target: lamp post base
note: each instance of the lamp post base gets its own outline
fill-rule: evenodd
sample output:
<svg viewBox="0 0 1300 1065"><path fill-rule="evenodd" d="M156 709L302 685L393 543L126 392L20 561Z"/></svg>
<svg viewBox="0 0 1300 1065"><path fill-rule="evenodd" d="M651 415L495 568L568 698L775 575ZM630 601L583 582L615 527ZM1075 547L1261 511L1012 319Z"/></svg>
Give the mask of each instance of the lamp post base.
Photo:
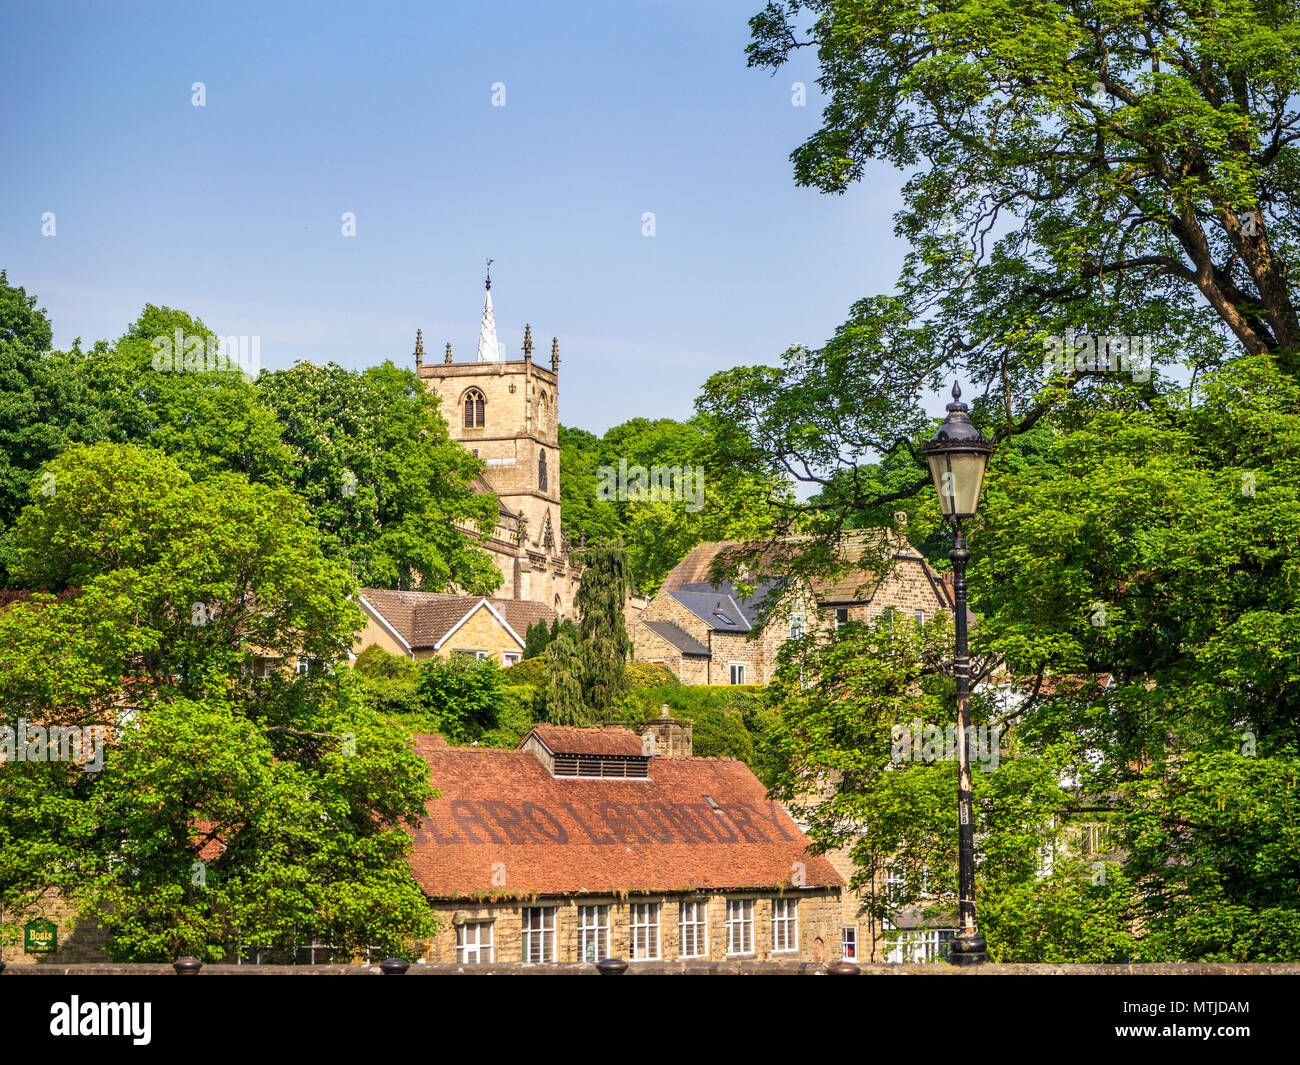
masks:
<svg viewBox="0 0 1300 1065"><path fill-rule="evenodd" d="M970 937L960 936L950 941L950 963L957 966L971 966L985 963L987 959L986 950L986 940L977 933Z"/></svg>

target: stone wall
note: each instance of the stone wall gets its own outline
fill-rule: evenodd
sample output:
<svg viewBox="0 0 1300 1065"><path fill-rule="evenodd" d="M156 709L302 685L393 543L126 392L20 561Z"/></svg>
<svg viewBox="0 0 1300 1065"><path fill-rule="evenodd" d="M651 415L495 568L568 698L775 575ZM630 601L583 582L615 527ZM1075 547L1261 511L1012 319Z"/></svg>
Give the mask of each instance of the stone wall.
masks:
<svg viewBox="0 0 1300 1065"><path fill-rule="evenodd" d="M0 958L11 970L17 967L41 965L62 965L76 963L103 963L109 960L105 948L107 936L100 927L92 922L74 921L76 908L55 891L50 891L38 906L31 910L20 913L10 910L3 911L4 920L20 925L20 938L15 944L0 946ZM57 951L46 954L26 954L21 936L21 927L31 921L44 918L57 926Z"/></svg>
<svg viewBox="0 0 1300 1065"><path fill-rule="evenodd" d="M1159 963L1137 964L988 963L967 968L944 964L861 964L842 971L831 965L793 960L771 961L682 961L641 962L627 967L625 975L821 975L838 973L883 976L951 976L955 977L1002 976L1149 976L1300 976L1300 963ZM456 975L514 975L537 976L564 975L601 975L595 963L536 965L497 963L486 965L433 964L415 963L406 970L405 975L437 976ZM257 976L384 975L378 964L292 965L203 965L198 976ZM3 975L55 976L68 975L175 975L172 965L165 964L100 963L8 967Z"/></svg>
<svg viewBox="0 0 1300 1065"><path fill-rule="evenodd" d="M609 956L631 959L631 905L641 903L660 903L660 961L681 959L680 904L683 900L706 902L708 960L793 961L837 960L841 906L838 888L791 892L782 897L798 900L797 949L789 952L773 952L773 894L754 892L652 895L629 898L591 896L578 899L496 902L436 902L433 907L443 926L431 942L422 945L422 958L429 964L457 963L457 925L479 921L492 921L494 957L497 962L519 962L523 955L523 909L528 906L546 906L554 909L556 962L579 962L579 906L608 906ZM727 955L727 900L753 900L753 952L743 955Z"/></svg>

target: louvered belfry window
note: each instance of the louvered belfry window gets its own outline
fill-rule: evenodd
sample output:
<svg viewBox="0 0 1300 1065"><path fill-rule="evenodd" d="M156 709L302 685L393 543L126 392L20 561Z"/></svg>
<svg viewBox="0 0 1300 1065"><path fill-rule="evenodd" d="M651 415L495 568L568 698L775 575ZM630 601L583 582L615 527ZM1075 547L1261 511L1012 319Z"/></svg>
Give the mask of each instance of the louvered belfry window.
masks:
<svg viewBox="0 0 1300 1065"><path fill-rule="evenodd" d="M465 393L464 404L464 427L469 428L485 427L485 397L478 389L471 389Z"/></svg>

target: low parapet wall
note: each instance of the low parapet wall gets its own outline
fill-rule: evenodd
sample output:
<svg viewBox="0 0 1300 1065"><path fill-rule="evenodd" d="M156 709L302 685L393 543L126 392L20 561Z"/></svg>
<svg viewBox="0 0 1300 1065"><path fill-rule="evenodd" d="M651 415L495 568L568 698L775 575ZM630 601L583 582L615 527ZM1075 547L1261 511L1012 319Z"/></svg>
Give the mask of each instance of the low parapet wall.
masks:
<svg viewBox="0 0 1300 1065"><path fill-rule="evenodd" d="M692 975L1022 976L1174 976L1277 975L1300 976L1300 963L1257 963L1223 964L1172 963L1120 965L1092 964L987 964L962 968L946 964L895 964L829 965L807 962L686 961L621 963L594 963L539 964L499 963L480 965L438 964L414 964L405 969L405 975L602 975ZM262 976L335 976L384 975L380 965L235 965L213 964L197 968L197 975ZM0 975L4 978L20 975L176 975L179 969L169 964L88 963L62 964L8 965ZM389 966L393 975L401 975L400 966Z"/></svg>

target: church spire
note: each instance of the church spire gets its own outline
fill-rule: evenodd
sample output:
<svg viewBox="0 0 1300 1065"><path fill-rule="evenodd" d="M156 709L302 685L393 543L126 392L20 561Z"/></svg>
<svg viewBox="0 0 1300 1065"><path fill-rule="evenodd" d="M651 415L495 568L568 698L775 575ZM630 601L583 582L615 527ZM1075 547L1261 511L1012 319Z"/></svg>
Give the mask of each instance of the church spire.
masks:
<svg viewBox="0 0 1300 1065"><path fill-rule="evenodd" d="M499 346L497 338L493 308L490 290L491 283L490 274L490 266L493 259L487 259L488 270L486 282L486 294L481 326L477 357L478 362L499 362Z"/></svg>
<svg viewBox="0 0 1300 1065"><path fill-rule="evenodd" d="M417 327L417 334L414 354L415 362L417 369L422 366L424 351L422 337L422 330Z"/></svg>

